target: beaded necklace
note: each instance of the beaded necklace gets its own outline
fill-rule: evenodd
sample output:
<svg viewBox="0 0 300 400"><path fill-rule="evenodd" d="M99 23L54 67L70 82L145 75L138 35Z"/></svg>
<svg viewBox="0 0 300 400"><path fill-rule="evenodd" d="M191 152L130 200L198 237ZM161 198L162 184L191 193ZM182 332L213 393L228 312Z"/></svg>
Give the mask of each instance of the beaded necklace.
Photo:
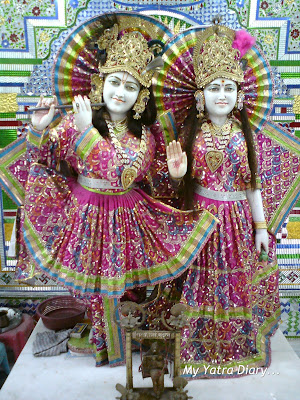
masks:
<svg viewBox="0 0 300 400"><path fill-rule="evenodd" d="M133 162L131 166L129 166L131 161L129 157L125 151L116 135L115 130L115 123L106 119L110 137L118 158L122 164L124 168L121 175L121 182L124 189L125 190L129 188L136 178L138 170L140 169L147 149L146 142L146 130L144 126L142 126L142 134L140 142L140 147L136 158Z"/></svg>
<svg viewBox="0 0 300 400"><path fill-rule="evenodd" d="M231 131L232 127L232 121L227 119L225 123L220 127L216 125L209 121L204 122L201 128L206 145L206 152L205 156L206 162L211 172L215 172L222 164L224 159L224 151L230 138ZM216 136L218 138L218 142L214 141Z"/></svg>

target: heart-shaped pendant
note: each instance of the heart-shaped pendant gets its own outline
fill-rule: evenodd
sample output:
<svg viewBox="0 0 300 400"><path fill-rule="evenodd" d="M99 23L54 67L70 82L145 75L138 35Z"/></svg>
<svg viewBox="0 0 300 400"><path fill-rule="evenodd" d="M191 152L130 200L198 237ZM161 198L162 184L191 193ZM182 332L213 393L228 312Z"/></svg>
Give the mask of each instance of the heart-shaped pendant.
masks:
<svg viewBox="0 0 300 400"><path fill-rule="evenodd" d="M125 190L129 188L136 178L137 177L137 173L136 169L132 167L128 167L123 170L121 177L121 181L122 185Z"/></svg>
<svg viewBox="0 0 300 400"><path fill-rule="evenodd" d="M212 151L208 151L205 155L205 157L207 164L207 165L211 171L211 172L215 172L220 166L223 162L224 156L223 157L223 152L215 150L210 150Z"/></svg>

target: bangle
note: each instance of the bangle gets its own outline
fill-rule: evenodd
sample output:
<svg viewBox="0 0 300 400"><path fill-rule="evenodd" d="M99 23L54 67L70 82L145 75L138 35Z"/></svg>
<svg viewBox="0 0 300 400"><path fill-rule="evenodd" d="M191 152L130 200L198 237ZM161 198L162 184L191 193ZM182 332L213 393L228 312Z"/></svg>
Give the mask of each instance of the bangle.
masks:
<svg viewBox="0 0 300 400"><path fill-rule="evenodd" d="M171 182L173 186L177 188L181 185L183 181L183 177L179 178L175 178L171 177Z"/></svg>
<svg viewBox="0 0 300 400"><path fill-rule="evenodd" d="M178 190L180 186L181 187L183 183L183 177L179 178L172 177L170 174L171 182L171 184L174 188Z"/></svg>
<svg viewBox="0 0 300 400"><path fill-rule="evenodd" d="M39 129L34 125L30 124L32 130L33 130L40 133L41 132L42 132L46 129L39 130L41 129Z"/></svg>
<svg viewBox="0 0 300 400"><path fill-rule="evenodd" d="M179 182L183 180L184 176L183 176L179 178L174 177L170 175L171 179L174 181L175 181Z"/></svg>
<svg viewBox="0 0 300 400"><path fill-rule="evenodd" d="M267 226L266 221L254 221L254 229L267 229Z"/></svg>
<svg viewBox="0 0 300 400"><path fill-rule="evenodd" d="M89 128L93 127L93 124L91 123L87 125L87 127L86 125L82 131L81 129L81 133L82 133L89 129Z"/></svg>

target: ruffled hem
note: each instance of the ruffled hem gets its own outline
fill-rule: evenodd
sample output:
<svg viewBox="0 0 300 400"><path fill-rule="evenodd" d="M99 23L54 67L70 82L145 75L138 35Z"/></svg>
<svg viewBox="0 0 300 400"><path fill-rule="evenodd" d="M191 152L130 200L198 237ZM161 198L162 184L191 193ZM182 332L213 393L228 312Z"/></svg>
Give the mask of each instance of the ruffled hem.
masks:
<svg viewBox="0 0 300 400"><path fill-rule="evenodd" d="M39 270L48 275L76 295L89 297L95 294L119 298L126 290L168 281L181 275L193 262L209 238L216 225L216 219L208 211L190 212L183 212L151 198L139 189L133 189L127 193L115 195L93 193L83 188L77 183L68 183L66 179L40 165L36 165L28 180L23 224L23 250L20 254L18 265L18 279L30 277L31 268L28 258Z"/></svg>

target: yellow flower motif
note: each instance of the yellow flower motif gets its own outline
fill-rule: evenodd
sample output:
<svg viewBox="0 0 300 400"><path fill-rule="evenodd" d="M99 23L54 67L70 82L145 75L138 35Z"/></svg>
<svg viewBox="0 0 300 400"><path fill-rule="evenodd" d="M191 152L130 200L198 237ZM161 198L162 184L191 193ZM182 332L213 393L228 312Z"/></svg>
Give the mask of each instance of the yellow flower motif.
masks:
<svg viewBox="0 0 300 400"><path fill-rule="evenodd" d="M274 41L274 36L270 34L267 34L264 39L264 42L267 44L272 44Z"/></svg>
<svg viewBox="0 0 300 400"><path fill-rule="evenodd" d="M298 95L294 96L293 110L294 114L300 114L300 95Z"/></svg>
<svg viewBox="0 0 300 400"><path fill-rule="evenodd" d="M5 21L5 20L1 15L0 17L0 26L4 25Z"/></svg>
<svg viewBox="0 0 300 400"><path fill-rule="evenodd" d="M294 3L294 0L285 0L285 2L288 6L289 5Z"/></svg>
<svg viewBox="0 0 300 400"><path fill-rule="evenodd" d="M43 31L40 36L40 41L45 42L47 42L48 41L50 37L48 33L44 31Z"/></svg>
<svg viewBox="0 0 300 400"><path fill-rule="evenodd" d="M10 0L2 0L1 3L5 5L9 5L10 4Z"/></svg>

